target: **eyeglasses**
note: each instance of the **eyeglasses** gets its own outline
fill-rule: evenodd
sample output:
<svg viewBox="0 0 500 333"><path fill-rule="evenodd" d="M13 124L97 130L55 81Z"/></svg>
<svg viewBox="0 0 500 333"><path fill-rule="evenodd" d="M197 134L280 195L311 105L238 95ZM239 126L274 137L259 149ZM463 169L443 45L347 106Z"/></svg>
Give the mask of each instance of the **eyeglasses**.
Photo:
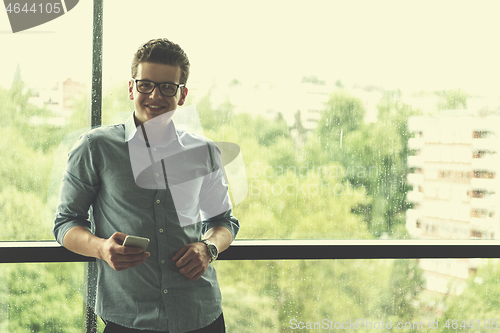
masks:
<svg viewBox="0 0 500 333"><path fill-rule="evenodd" d="M144 94L151 94L158 85L161 94L167 97L171 97L176 95L179 87L184 87L184 84L164 83L157 83L152 81L146 80L142 80L132 79L136 84L137 91Z"/></svg>

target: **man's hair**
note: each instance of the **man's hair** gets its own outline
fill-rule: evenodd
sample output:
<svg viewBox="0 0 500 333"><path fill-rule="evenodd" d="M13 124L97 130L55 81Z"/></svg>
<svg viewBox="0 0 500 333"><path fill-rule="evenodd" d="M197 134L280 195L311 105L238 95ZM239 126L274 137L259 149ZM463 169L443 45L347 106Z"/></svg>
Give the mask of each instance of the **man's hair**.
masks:
<svg viewBox="0 0 500 333"><path fill-rule="evenodd" d="M189 74L190 63L186 54L182 48L179 45L172 42L165 38L151 40L140 46L133 58L131 70L132 70L132 78L135 78L137 74L137 70L139 63L144 62L163 64L174 66L179 66L181 70L180 80L179 84L186 84Z"/></svg>

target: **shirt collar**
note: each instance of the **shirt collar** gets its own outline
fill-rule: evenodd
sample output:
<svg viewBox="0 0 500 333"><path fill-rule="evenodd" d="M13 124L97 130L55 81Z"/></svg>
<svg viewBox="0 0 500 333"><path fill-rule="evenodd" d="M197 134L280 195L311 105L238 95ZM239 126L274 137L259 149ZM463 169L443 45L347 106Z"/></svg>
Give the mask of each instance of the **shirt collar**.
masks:
<svg viewBox="0 0 500 333"><path fill-rule="evenodd" d="M165 142L157 146L166 146L171 142L175 140L183 147L185 147L180 134L175 125L173 119L168 126L167 130L168 132L168 136ZM126 121L124 125L125 125L125 142L128 142L137 135L138 131L138 127L136 127L134 117L135 112L133 112ZM142 134L139 136L141 140L144 140Z"/></svg>

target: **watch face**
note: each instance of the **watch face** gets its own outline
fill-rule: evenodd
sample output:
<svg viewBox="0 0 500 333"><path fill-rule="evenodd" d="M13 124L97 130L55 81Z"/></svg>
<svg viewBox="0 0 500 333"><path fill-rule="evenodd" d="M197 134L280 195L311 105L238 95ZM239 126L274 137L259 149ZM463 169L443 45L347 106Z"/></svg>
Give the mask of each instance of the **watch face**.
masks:
<svg viewBox="0 0 500 333"><path fill-rule="evenodd" d="M211 256L216 256L217 254L217 248L216 250L215 246L211 245L208 247L210 252Z"/></svg>
<svg viewBox="0 0 500 333"><path fill-rule="evenodd" d="M210 255L212 261L216 260L216 259L218 256L218 250L215 244L212 243L208 241L203 241L207 247L208 254Z"/></svg>

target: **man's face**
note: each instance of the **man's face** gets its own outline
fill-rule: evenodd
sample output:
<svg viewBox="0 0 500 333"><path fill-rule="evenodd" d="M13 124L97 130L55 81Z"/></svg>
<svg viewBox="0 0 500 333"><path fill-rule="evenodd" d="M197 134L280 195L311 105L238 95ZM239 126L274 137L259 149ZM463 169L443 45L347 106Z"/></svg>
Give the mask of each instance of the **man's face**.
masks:
<svg viewBox="0 0 500 333"><path fill-rule="evenodd" d="M184 104L188 92L187 88L179 88L175 96L167 97L161 94L158 86L149 94L141 93L137 91L135 81L129 80L129 98L134 101L135 111L136 125L142 124L155 117L172 111ZM166 83L164 82L179 84L180 80L181 70L179 66L174 66L163 64L144 62L138 64L136 80L147 80L159 83Z"/></svg>

